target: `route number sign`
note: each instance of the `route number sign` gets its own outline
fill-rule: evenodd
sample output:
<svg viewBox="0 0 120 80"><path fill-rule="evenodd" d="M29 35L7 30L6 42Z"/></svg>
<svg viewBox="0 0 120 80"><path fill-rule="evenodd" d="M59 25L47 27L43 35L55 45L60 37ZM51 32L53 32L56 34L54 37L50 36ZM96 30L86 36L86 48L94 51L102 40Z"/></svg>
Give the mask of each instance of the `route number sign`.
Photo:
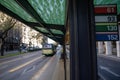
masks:
<svg viewBox="0 0 120 80"><path fill-rule="evenodd" d="M117 14L117 9L116 5L104 5L102 6L98 5L100 6L95 6L95 14Z"/></svg>
<svg viewBox="0 0 120 80"><path fill-rule="evenodd" d="M103 5L101 6L100 4L99 6L95 6L95 19L96 33L96 40L99 41L115 41L119 40L118 29L118 27L117 22L118 24L117 19L117 6L115 5Z"/></svg>

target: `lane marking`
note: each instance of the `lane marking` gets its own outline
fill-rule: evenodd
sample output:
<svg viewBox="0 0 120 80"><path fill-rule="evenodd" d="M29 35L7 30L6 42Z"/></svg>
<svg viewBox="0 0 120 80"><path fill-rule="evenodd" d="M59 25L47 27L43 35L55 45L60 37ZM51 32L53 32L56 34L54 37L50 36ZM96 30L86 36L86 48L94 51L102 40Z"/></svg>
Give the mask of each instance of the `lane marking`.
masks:
<svg viewBox="0 0 120 80"><path fill-rule="evenodd" d="M3 72L5 73L0 73L0 78L6 75L8 75L8 72Z"/></svg>
<svg viewBox="0 0 120 80"><path fill-rule="evenodd" d="M101 69L106 71L117 77L120 77L120 75L112 71L108 68L103 66L100 66Z"/></svg>
<svg viewBox="0 0 120 80"><path fill-rule="evenodd" d="M31 56L37 55L35 54L33 55L28 55L18 58L11 60L0 63L0 65L1 65L12 62L19 60L26 58L33 57Z"/></svg>
<svg viewBox="0 0 120 80"><path fill-rule="evenodd" d="M45 56L43 55L39 57L32 60L21 65L17 67L10 70L9 71L9 72L13 72L22 68L34 62L35 61L36 61L41 58Z"/></svg>
<svg viewBox="0 0 120 80"><path fill-rule="evenodd" d="M11 60L4 62L0 63L0 65L6 64L7 63L16 61L21 59L23 58L19 58Z"/></svg>
<svg viewBox="0 0 120 80"><path fill-rule="evenodd" d="M35 70L35 66L35 65L28 68L25 69L22 74Z"/></svg>
<svg viewBox="0 0 120 80"><path fill-rule="evenodd" d="M104 76L102 74L98 73L99 77L103 80L106 80Z"/></svg>
<svg viewBox="0 0 120 80"><path fill-rule="evenodd" d="M42 74L47 68L50 64L55 56L53 56L41 69L30 79L33 80L39 80L39 79Z"/></svg>
<svg viewBox="0 0 120 80"><path fill-rule="evenodd" d="M0 67L0 70L5 68L9 66L7 65Z"/></svg>

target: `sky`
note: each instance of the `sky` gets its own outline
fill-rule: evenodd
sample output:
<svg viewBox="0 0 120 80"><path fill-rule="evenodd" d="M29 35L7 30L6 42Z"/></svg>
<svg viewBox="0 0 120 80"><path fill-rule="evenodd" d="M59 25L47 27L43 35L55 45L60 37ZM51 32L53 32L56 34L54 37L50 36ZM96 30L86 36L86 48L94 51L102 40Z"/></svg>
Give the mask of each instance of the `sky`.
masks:
<svg viewBox="0 0 120 80"><path fill-rule="evenodd" d="M55 41L51 40L53 39L48 38L48 43L55 43Z"/></svg>

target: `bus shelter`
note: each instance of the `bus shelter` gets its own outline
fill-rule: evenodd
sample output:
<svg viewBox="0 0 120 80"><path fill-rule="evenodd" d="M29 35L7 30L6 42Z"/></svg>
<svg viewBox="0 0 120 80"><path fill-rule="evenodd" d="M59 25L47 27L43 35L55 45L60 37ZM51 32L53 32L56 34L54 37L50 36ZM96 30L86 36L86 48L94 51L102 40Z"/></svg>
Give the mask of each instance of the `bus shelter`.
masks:
<svg viewBox="0 0 120 80"><path fill-rule="evenodd" d="M70 43L70 50L71 54L70 59L70 72L71 76L70 79L73 80L97 80L97 65L96 52L95 47L96 49L95 42L95 29L94 24L95 26L94 11L94 5L112 4L116 4L117 6L118 14L117 12L118 16L120 12L120 1L118 0L0 0L0 10L8 14L9 15L25 24L41 33L46 36L65 46L65 43L66 35L70 37L71 38L66 40L70 40L69 45ZM69 33L70 31L69 36L67 30ZM65 52L65 48L64 46L64 50Z"/></svg>

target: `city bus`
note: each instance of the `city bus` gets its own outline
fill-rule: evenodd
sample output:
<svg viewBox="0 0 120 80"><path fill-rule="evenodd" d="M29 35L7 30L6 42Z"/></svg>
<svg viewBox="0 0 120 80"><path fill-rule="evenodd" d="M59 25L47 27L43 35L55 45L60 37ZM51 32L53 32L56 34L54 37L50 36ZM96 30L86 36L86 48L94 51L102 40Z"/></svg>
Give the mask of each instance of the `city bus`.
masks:
<svg viewBox="0 0 120 80"><path fill-rule="evenodd" d="M44 44L42 50L42 54L46 56L53 56L55 53L56 52L55 47L53 44Z"/></svg>

